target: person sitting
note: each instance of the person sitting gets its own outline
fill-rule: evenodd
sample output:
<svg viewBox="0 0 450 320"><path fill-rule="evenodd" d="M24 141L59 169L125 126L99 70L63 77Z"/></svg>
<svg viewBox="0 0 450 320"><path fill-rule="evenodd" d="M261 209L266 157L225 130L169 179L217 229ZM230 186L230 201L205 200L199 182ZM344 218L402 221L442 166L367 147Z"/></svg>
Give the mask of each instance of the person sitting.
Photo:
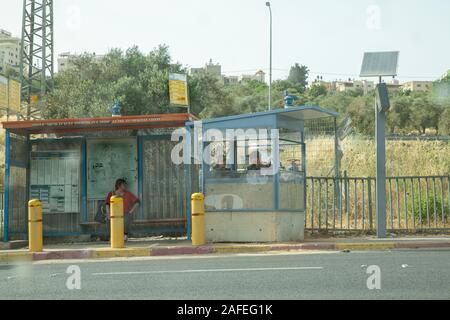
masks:
<svg viewBox="0 0 450 320"><path fill-rule="evenodd" d="M118 179L115 184L115 191L109 192L106 199L107 217L107 229L108 235L110 230L110 209L111 197L115 196L122 197L123 199L124 227L124 240L127 241L130 228L132 222L133 214L139 206L140 202L139 198L132 193L128 191L128 185L125 179Z"/></svg>

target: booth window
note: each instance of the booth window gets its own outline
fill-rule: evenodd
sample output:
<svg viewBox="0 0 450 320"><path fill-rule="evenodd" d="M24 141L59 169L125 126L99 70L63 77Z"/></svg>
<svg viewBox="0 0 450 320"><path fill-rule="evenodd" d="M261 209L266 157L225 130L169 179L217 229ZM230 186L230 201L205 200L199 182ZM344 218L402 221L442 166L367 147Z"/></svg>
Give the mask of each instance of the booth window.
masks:
<svg viewBox="0 0 450 320"><path fill-rule="evenodd" d="M280 157L279 184L279 203L280 209L289 210L304 210L305 179L304 144L287 135L280 137L279 151Z"/></svg>
<svg viewBox="0 0 450 320"><path fill-rule="evenodd" d="M271 154L272 150L270 138L262 141L257 139L239 140L238 138L231 141L216 141L207 143L205 150L206 154L205 176L206 202L205 202L207 210L235 210L258 209L273 209L273 183L274 179L271 160L272 156Z"/></svg>

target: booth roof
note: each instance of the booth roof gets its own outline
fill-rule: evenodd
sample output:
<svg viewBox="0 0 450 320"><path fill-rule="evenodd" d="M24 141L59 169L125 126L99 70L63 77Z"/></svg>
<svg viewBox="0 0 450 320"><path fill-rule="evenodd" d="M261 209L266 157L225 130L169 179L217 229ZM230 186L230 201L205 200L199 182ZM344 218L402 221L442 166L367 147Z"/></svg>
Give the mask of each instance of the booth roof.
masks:
<svg viewBox="0 0 450 320"><path fill-rule="evenodd" d="M312 120L330 117L337 118L339 115L339 113L329 110L323 108L318 106L300 106L298 107L293 107L262 112L247 114L231 116L226 117L203 120L203 123L207 124L224 122L234 120L246 120L255 119L259 117L268 116L276 116L280 115L291 118L297 120ZM194 124L190 121L187 125L191 126Z"/></svg>
<svg viewBox="0 0 450 320"><path fill-rule="evenodd" d="M1 123L4 129L8 129L13 133L24 135L29 134L58 133L85 132L108 131L114 131L133 130L146 129L169 128L184 127L186 122L196 120L196 117L187 113L180 113L176 114L158 114L138 116L123 116L115 117L93 118L65 119L38 120L20 121L10 121Z"/></svg>

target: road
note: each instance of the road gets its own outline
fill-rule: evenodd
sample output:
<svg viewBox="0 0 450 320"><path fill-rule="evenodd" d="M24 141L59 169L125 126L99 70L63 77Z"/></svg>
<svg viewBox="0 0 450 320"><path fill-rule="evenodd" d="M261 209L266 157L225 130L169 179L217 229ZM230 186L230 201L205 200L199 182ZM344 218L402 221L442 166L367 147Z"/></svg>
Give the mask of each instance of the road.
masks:
<svg viewBox="0 0 450 320"><path fill-rule="evenodd" d="M52 262L15 265L0 265L0 299L191 299L213 299L217 300L254 299L259 300L296 299L450 299L450 250L415 251L383 251L317 253L303 254L281 254L206 256L95 261ZM66 272L70 264L79 266L81 273L81 290L69 290L66 285L69 276ZM373 265L379 266L381 273L381 290L368 290L367 285L367 268Z"/></svg>

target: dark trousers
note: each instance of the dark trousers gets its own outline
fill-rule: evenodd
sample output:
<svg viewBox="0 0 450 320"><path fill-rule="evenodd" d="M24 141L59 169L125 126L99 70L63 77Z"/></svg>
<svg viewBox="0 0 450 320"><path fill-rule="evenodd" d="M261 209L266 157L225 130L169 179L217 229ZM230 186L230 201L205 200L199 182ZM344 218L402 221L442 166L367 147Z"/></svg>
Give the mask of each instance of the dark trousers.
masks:
<svg viewBox="0 0 450 320"><path fill-rule="evenodd" d="M127 235L129 234L133 218L132 214L125 214L124 217L124 234ZM106 222L106 229L107 227L106 233L109 239L111 232L111 220L108 218Z"/></svg>

